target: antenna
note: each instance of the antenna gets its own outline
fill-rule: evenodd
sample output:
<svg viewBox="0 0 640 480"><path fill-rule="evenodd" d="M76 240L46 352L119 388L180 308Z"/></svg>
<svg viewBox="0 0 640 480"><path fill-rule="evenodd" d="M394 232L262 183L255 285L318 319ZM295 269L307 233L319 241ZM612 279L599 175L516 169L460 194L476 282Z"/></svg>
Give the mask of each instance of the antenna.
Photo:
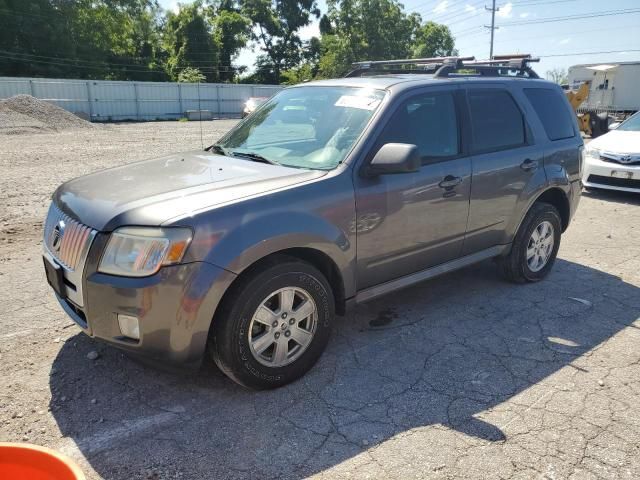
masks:
<svg viewBox="0 0 640 480"><path fill-rule="evenodd" d="M202 119L201 98L200 100L200 86L201 80L199 79L197 84L198 102L199 119L200 129L200 134L201 148L204 150L203 134Z"/></svg>

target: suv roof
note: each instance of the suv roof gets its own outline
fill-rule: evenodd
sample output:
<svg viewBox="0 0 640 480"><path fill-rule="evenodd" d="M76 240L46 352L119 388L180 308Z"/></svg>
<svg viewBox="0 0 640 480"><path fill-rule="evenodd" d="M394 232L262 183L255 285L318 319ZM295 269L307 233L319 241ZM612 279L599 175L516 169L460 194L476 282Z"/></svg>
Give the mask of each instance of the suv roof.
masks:
<svg viewBox="0 0 640 480"><path fill-rule="evenodd" d="M492 60L477 60L473 57L441 57L357 62L353 64L354 69L342 79L336 79L312 82L315 85L366 86L385 89L393 85L410 82L417 82L422 84L437 83L443 80L456 81L475 81L484 80L488 78L506 80L532 80L539 79L538 75L531 68L529 64L540 60L528 54L495 56Z"/></svg>
<svg viewBox="0 0 640 480"><path fill-rule="evenodd" d="M341 86L366 87L380 89L386 89L393 86L401 84L421 85L436 84L442 84L442 82L453 82L457 83L472 82L501 81L511 81L543 83L548 84L547 80L536 78L519 77L511 76L490 77L484 76L455 76L443 78L432 75L409 73L407 74L385 74L362 77L349 77L324 80L320 80L299 84L299 86Z"/></svg>

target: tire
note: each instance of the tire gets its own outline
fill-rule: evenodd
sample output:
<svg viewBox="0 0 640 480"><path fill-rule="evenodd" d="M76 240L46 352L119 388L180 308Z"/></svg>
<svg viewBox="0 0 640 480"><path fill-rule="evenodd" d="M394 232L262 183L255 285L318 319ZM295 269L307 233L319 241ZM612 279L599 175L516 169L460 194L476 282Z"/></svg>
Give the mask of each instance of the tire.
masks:
<svg viewBox="0 0 640 480"><path fill-rule="evenodd" d="M215 315L209 337L209 351L220 370L237 383L252 389L269 389L283 386L303 376L319 359L328 342L335 313L335 304L331 287L322 273L309 264L288 256L279 256L271 259L239 280L224 298L219 311ZM305 312L312 308L314 313L301 319L294 317L304 304ZM282 357L283 352L288 352L289 357ZM285 307L288 302L292 308ZM313 330L312 337L307 335Z"/></svg>
<svg viewBox="0 0 640 480"><path fill-rule="evenodd" d="M514 239L510 253L503 257L498 258L499 271L504 278L515 283L537 282L546 277L552 268L555 261L560 244L562 226L560 216L556 208L548 203L536 202L527 213ZM530 243L533 239L534 230L539 235L545 229L537 230L544 225L550 225L553 230L547 238L553 238L553 244L548 248L548 240L537 245ZM542 256L547 257L543 265L536 261L534 256L528 255L528 250L532 246L530 251L537 252Z"/></svg>

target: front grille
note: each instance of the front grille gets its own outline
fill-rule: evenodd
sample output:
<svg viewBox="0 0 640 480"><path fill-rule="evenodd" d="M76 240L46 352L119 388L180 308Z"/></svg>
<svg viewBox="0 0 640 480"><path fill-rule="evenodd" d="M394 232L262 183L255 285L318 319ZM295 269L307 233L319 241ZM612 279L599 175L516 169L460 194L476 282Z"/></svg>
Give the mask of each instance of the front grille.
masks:
<svg viewBox="0 0 640 480"><path fill-rule="evenodd" d="M640 179L634 179L620 178L610 177L595 175L589 175L587 182L588 183L598 184L616 187L638 189L640 189Z"/></svg>
<svg viewBox="0 0 640 480"><path fill-rule="evenodd" d="M604 153L600 155L600 160L611 163L626 165L634 165L632 166L640 165L640 155L628 155L630 156L614 154Z"/></svg>
<svg viewBox="0 0 640 480"><path fill-rule="evenodd" d="M71 271L75 271L78 266L83 263L89 247L96 233L96 231L84 225L65 214L52 203L45 223L44 234L44 242L48 251L55 257L58 262Z"/></svg>

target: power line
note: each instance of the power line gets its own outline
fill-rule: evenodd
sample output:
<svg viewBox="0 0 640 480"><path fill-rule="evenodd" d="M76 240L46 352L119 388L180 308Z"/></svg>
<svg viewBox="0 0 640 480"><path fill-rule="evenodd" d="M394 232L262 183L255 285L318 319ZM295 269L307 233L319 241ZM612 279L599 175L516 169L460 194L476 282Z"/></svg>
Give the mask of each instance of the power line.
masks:
<svg viewBox="0 0 640 480"><path fill-rule="evenodd" d="M567 21L601 17L631 14L640 13L640 8L631 9L615 10L600 12L592 12L583 14L564 16L552 17L520 21L502 23L502 26L510 26L525 25L545 23L551 23L563 21Z"/></svg>
<svg viewBox="0 0 640 480"><path fill-rule="evenodd" d="M85 69L92 69L97 70L107 68L113 65L107 63L100 65L79 65L71 63L54 62L50 61L28 58L21 58L12 54L8 55L4 54L0 54L0 58L6 59L23 63L35 63ZM167 73L167 71L158 69L139 69L123 66L128 72L137 73L146 73L150 74L155 73ZM215 68L214 66L198 69L204 73L211 72L227 73L233 70ZM172 70L181 71L190 67L185 67L183 68L177 68Z"/></svg>
<svg viewBox="0 0 640 480"><path fill-rule="evenodd" d="M561 57L575 56L586 55L607 54L622 53L633 53L640 52L640 49L629 49L625 50L615 50L603 51L581 52L568 53L537 55L542 58Z"/></svg>
<svg viewBox="0 0 640 480"><path fill-rule="evenodd" d="M450 25L454 23L458 23L461 21L466 21L471 15L475 11L483 4L483 0L482 0L471 3L466 3L464 6L460 5L459 9L453 9L452 12L435 15L433 21L444 24ZM408 10L408 12L414 12L423 15L430 13L430 11L423 11L416 10L417 6ZM468 17L454 22L450 21L461 16ZM469 6L474 10L467 10Z"/></svg>
<svg viewBox="0 0 640 480"><path fill-rule="evenodd" d="M626 28L633 28L637 26L636 24L630 25L618 25L610 27L597 28L585 30L571 31L564 32L564 36L571 36L595 32L603 31L616 30ZM529 35L522 37L510 37L508 41L513 41L535 39L556 37L560 36L556 33L556 34L544 35L537 35L533 36ZM460 35L465 38L472 36L476 36L480 34L486 32L479 32L477 33L472 33L465 35Z"/></svg>
<svg viewBox="0 0 640 480"><path fill-rule="evenodd" d="M51 56L47 56L1 50L0 53L19 56L22 57L28 57L25 59L43 59L57 61L69 62L74 65L78 63L101 67L108 66L129 67L142 68L147 69L144 65L140 64L107 62L109 61L102 62L85 60L69 57ZM229 64L217 64L217 67L198 67L204 69L210 68L227 67L231 69L237 68ZM190 61L187 63L192 64L203 63L208 64L213 62L197 61ZM147 60L149 59L138 58L141 60Z"/></svg>
<svg viewBox="0 0 640 480"><path fill-rule="evenodd" d="M531 1L533 0L525 1L527 0L520 2L512 2L512 3L514 7L525 6L532 6L552 4L565 3L574 2L579 0L555 0L535 1Z"/></svg>

